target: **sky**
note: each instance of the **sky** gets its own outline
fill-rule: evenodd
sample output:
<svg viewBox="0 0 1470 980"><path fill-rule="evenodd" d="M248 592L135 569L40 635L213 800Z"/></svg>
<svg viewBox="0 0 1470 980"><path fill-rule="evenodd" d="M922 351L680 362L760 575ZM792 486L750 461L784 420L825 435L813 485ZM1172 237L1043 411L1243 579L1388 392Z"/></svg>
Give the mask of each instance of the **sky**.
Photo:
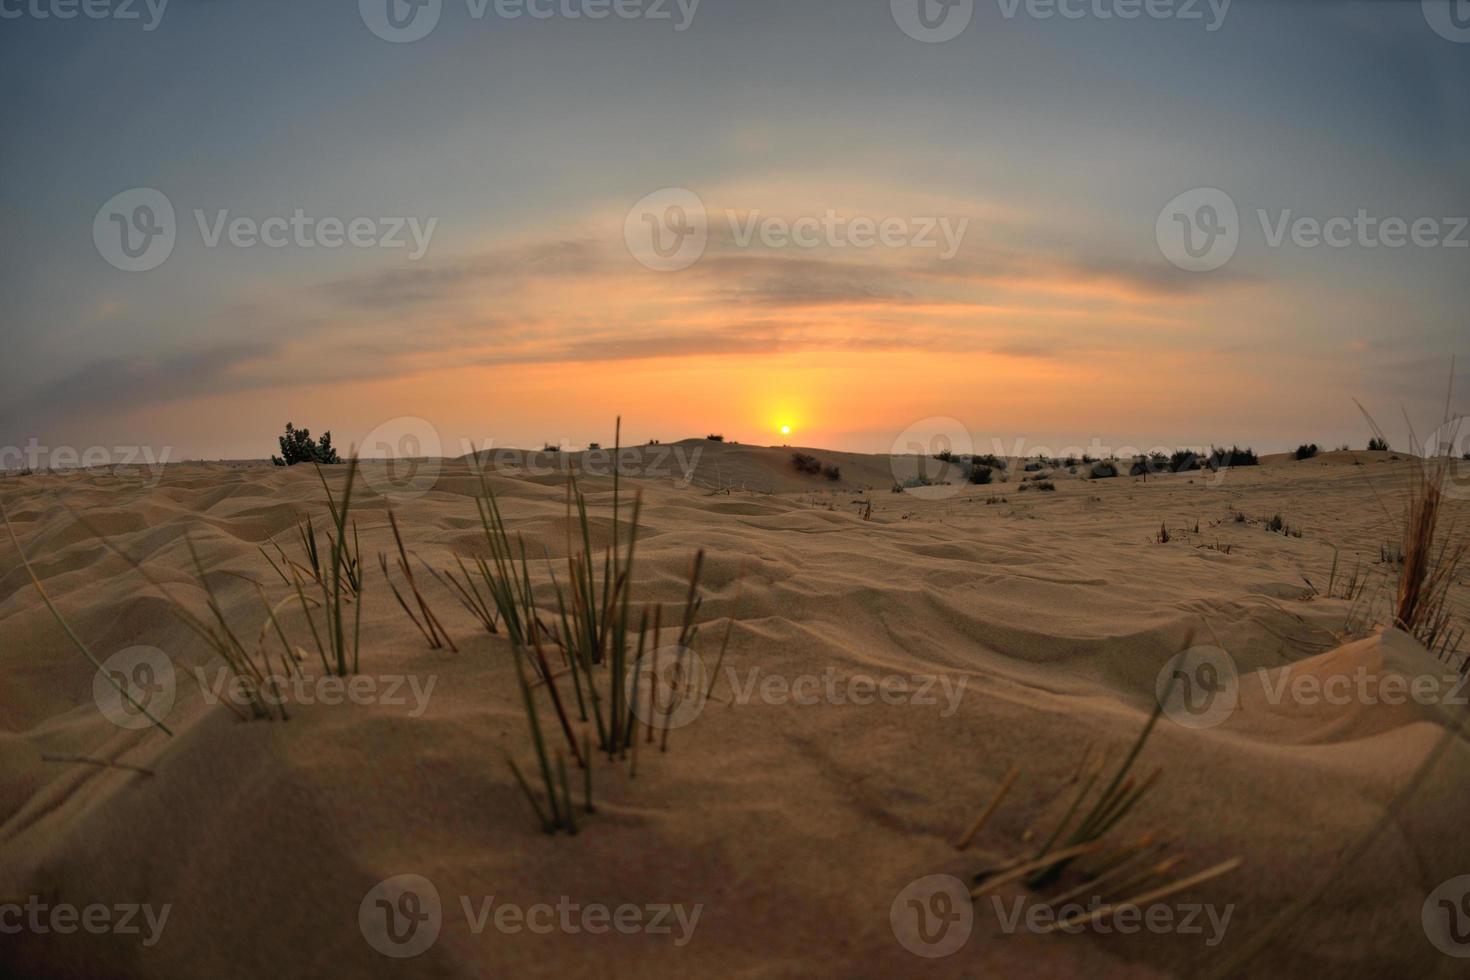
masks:
<svg viewBox="0 0 1470 980"><path fill-rule="evenodd" d="M962 430L978 449L1249 444L1262 451L1367 440L1358 400L1393 434L1435 426L1458 358L1453 410L1469 408L1470 3L1236 0L572 0L168 0L0 0L0 336L0 447L142 448L174 458L263 458L288 420L371 454L408 433L427 452L611 441L617 415L628 442L719 433L739 441L885 453L917 432Z"/></svg>

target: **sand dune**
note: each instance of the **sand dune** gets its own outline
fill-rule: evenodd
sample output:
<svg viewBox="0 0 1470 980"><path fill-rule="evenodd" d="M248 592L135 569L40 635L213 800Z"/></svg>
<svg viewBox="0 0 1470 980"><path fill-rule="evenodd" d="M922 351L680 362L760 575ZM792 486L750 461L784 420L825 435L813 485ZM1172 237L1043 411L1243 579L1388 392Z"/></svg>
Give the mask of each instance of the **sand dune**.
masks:
<svg viewBox="0 0 1470 980"><path fill-rule="evenodd" d="M69 645L11 553L0 581L0 900L170 906L159 937L23 931L0 940L0 973L15 976L667 976L1198 976L1269 924L1373 822L1433 745L1454 707L1382 696L1385 676L1438 679L1451 672L1404 634L1380 629L1369 598L1393 573L1379 547L1398 540L1397 507L1411 461L1349 452L1233 470L1091 480L1055 467L1055 491L1023 490L1021 460L1001 483L892 492L911 459L691 441L636 449L620 466L643 500L637 566L638 600L680 605L692 552L705 549L704 653L736 617L713 701L637 771L598 770L597 809L576 837L541 833L503 758L531 754L508 641L486 633L438 582L420 583L459 651L430 650L383 583L376 554L393 551L388 496L410 550L438 569L485 551L472 459L433 461L429 490L385 496L390 476L370 463L355 506L368 578L362 607L362 674L378 687L362 704L289 704L290 721L243 721L206 697L221 665L98 533L142 561L192 607L204 608L184 539L190 534L232 624L253 639L265 621L252 580L276 600L288 594L257 546L296 549L297 520L326 521L323 489L310 469L184 463L159 474L82 472L4 480L0 493L38 574L76 632L103 658L140 645L162 650L178 674L166 736L151 728L121 728L97 709L93 668ZM1139 760L1161 780L1116 832L1122 839L1154 830L1184 858L1174 877L1239 855L1242 867L1171 900L1231 909L1224 934L1008 933L990 897L977 901L968 942L947 958L917 957L896 938L889 912L910 882L939 873L963 878L1034 850L1065 808L1084 748L1120 760L1152 711L1161 669L1191 645L1223 646L1239 674L1237 708L1208 728L1162 719ZM1420 924L1424 898L1444 880L1470 871L1463 801L1470 747L1460 740L1365 858L1348 868L1304 919L1250 967L1249 976L1463 976L1463 962L1434 949ZM597 454L513 453L486 461L508 523L536 557L567 555L566 467L584 472L595 548L611 541L611 483ZM479 903L678 906L698 922L630 935L473 929ZM379 881L408 873L432 881L444 906L438 940L412 960L385 959L359 929L359 906ZM1015 764L1023 774L968 850L952 846ZM1337 588L1355 566L1371 584L1360 602L1325 596L1337 548ZM841 468L838 481L795 472L794 450ZM152 774L42 759L43 754L122 760ZM1340 700L1319 696L1361 669L1371 685ZM1269 532L1262 523L1279 512L1301 537ZM1003 910L1028 893L1016 882L997 892ZM853 679L890 680L888 702ZM307 646L299 613L285 622Z"/></svg>

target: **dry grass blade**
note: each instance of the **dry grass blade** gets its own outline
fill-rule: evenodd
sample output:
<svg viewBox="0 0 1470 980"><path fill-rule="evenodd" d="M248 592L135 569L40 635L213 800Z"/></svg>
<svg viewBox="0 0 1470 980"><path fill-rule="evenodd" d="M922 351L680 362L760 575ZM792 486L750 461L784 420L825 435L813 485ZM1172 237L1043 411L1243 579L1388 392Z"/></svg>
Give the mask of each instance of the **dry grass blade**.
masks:
<svg viewBox="0 0 1470 980"><path fill-rule="evenodd" d="M1038 933L1046 933L1079 925L1100 921L1123 909L1138 909L1233 871L1242 864L1242 859L1236 857L1172 883L1119 902L1105 905L1084 913L1050 923L1038 929Z"/></svg>
<svg viewBox="0 0 1470 980"><path fill-rule="evenodd" d="M33 569L18 538L2 501L0 501L0 515L3 519L9 536L17 552L31 582L45 605L72 643L109 683L116 688L122 697L161 731L171 736L173 732L163 722L155 717L140 703L107 671L89 648L72 629L50 598Z"/></svg>
<svg viewBox="0 0 1470 980"><path fill-rule="evenodd" d="M956 850L964 850L974 839L998 808L1010 790L1020 774L1020 769L1013 765L1004 778L996 793L985 808L968 829L955 844Z"/></svg>

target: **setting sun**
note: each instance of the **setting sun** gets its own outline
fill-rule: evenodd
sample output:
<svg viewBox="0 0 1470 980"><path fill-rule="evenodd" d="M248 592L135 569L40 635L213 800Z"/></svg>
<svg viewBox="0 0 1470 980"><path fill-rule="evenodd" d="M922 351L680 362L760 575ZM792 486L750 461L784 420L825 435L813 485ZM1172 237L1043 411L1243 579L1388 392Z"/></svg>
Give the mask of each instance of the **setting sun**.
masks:
<svg viewBox="0 0 1470 980"><path fill-rule="evenodd" d="M790 424L784 424L780 426L780 433L784 436L789 436L792 430Z"/></svg>

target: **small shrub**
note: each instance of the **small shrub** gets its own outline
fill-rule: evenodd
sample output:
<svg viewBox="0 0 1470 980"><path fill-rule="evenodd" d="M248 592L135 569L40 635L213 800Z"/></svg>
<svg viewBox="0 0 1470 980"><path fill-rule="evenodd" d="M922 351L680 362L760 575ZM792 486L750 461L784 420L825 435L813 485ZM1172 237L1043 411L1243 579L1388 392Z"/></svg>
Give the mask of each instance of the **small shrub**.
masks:
<svg viewBox="0 0 1470 980"><path fill-rule="evenodd" d="M600 451L601 449L600 443L596 442L592 442L588 444L588 451Z"/></svg>
<svg viewBox="0 0 1470 980"><path fill-rule="evenodd" d="M1156 539L1157 543L1162 544L1168 543L1173 539L1165 523L1161 522L1160 528L1156 534Z"/></svg>
<svg viewBox="0 0 1470 980"><path fill-rule="evenodd" d="M791 461L793 466L798 472L808 475L816 475L822 472L822 464L812 455L797 452L792 454Z"/></svg>
<svg viewBox="0 0 1470 980"><path fill-rule="evenodd" d="M1050 480L1043 479L1035 482L1022 483L1020 487L1020 491L1026 491L1034 489L1041 491L1055 491L1055 484Z"/></svg>
<svg viewBox="0 0 1470 980"><path fill-rule="evenodd" d="M1315 457L1319 452L1319 447L1315 443L1299 445L1295 452L1295 458L1298 460L1305 460Z"/></svg>
<svg viewBox="0 0 1470 980"><path fill-rule="evenodd" d="M292 423L285 424L285 434L277 438L282 453L281 457L271 456L272 462L278 466L290 466L299 463L315 462L321 464L337 464L342 461L331 444L331 431L325 432L317 442L313 443L308 429L295 429Z"/></svg>
<svg viewBox="0 0 1470 980"><path fill-rule="evenodd" d="M1024 471L1029 472L1041 471L1043 464L1037 460L1035 462L1029 462L1024 465Z"/></svg>
<svg viewBox="0 0 1470 980"><path fill-rule="evenodd" d="M1173 453L1169 461L1170 468L1174 473L1199 470L1201 465L1199 454L1188 450L1181 450Z"/></svg>
<svg viewBox="0 0 1470 980"><path fill-rule="evenodd" d="M840 468L834 465L829 465L822 469L822 475L830 481L838 481L841 479Z"/></svg>
<svg viewBox="0 0 1470 980"><path fill-rule="evenodd" d="M1229 451L1216 447L1211 453L1209 459L1209 465L1212 470L1216 470L1229 467L1258 465L1259 461L1257 455L1249 448L1242 449L1237 446L1233 446Z"/></svg>
<svg viewBox="0 0 1470 980"><path fill-rule="evenodd" d="M981 485L987 485L991 483L993 479L993 471L992 467L975 465L970 468L968 476L970 484Z"/></svg>
<svg viewBox="0 0 1470 980"><path fill-rule="evenodd" d="M1266 530L1273 532L1281 532L1285 526L1282 516L1278 513L1273 516L1266 524Z"/></svg>
<svg viewBox="0 0 1470 980"><path fill-rule="evenodd" d="M555 453L560 453L560 448L558 445L549 443L544 443L542 452Z"/></svg>
<svg viewBox="0 0 1470 980"><path fill-rule="evenodd" d="M946 463L955 461L956 457L950 450L943 450L935 454L933 458Z"/></svg>
<svg viewBox="0 0 1470 980"><path fill-rule="evenodd" d="M1389 451L1389 446L1384 438L1374 437L1369 440L1367 448L1370 451Z"/></svg>
<svg viewBox="0 0 1470 980"><path fill-rule="evenodd" d="M710 434L706 437L708 441L724 443L724 436L721 434Z"/></svg>
<svg viewBox="0 0 1470 980"><path fill-rule="evenodd" d="M1117 468L1112 462L1106 461L1097 461L1092 464L1090 475L1091 479L1112 478L1117 477L1118 473Z"/></svg>

